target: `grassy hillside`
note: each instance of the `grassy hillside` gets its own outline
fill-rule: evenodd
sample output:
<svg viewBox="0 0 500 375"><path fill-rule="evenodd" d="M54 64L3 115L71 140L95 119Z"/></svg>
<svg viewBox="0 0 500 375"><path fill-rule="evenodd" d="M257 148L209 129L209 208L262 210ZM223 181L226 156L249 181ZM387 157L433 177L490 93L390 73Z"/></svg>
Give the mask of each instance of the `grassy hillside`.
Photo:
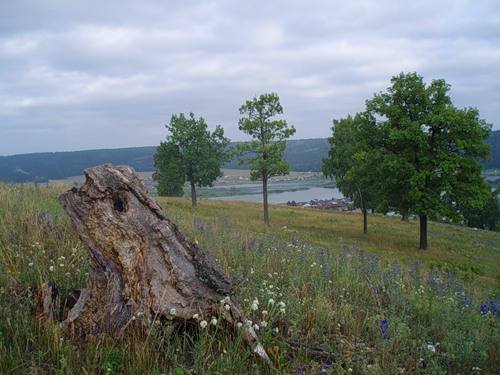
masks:
<svg viewBox="0 0 500 375"><path fill-rule="evenodd" d="M223 374L274 373L391 374L498 373L498 352L500 345L498 306L500 251L500 234L431 223L430 230L431 249L425 253L417 250L417 227L415 223L403 223L394 218L370 217L370 235L362 236L360 218L356 215L272 206L271 228L262 228L260 206L255 204L202 201L198 210L192 210L185 199L164 199L160 201L166 213L189 236L208 249L234 282L236 295L252 324L258 324L260 339L272 358L271 367L258 359L242 344L241 333L229 334L218 325L187 332L136 319L120 338L98 338L82 344L65 335L56 324L44 322L33 315L32 287L51 280L60 285L63 295L70 288L83 287L90 263L82 246L57 202L58 188L35 188L31 186L0 184L0 342L0 373L109 374ZM335 361L312 358L304 349L305 345L318 346L335 353ZM302 349L294 352L286 343L300 341ZM257 310L250 308L258 299Z"/></svg>
<svg viewBox="0 0 500 375"><path fill-rule="evenodd" d="M165 210L171 209L178 215L183 214L182 221L189 220L190 215L195 215L205 220L223 217L230 219L239 232L248 236L264 235L278 231L295 235L313 245L338 248L344 245L355 245L363 250L375 253L388 262L395 259L409 264L416 261L429 267L457 273L469 280L492 287L497 285L497 291L500 295L500 233L478 230L459 226L430 222L429 239L431 249L427 251L418 251L419 239L419 228L417 219L404 223L400 218L377 215L369 215L369 235L362 234L362 216L358 214L281 206L272 206L272 229L268 230L262 226L262 209L260 204L241 202L213 201L204 200L196 211L192 211L189 200L181 198L158 198Z"/></svg>

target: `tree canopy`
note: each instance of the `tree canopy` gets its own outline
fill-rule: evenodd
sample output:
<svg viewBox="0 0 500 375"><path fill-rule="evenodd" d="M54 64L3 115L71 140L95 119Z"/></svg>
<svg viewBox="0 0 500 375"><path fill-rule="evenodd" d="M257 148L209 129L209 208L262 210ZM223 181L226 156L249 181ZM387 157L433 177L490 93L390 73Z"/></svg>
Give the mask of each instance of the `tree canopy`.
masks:
<svg viewBox="0 0 500 375"><path fill-rule="evenodd" d="M283 115L283 110L278 95L274 93L268 93L259 96L247 101L240 107L239 111L242 116L239 121L239 129L252 137L252 141L238 145L238 150L240 155L249 155L248 164L250 171L250 176L252 180L263 180L264 223L268 224L269 220L267 198L267 182L270 177L280 175L287 175L290 171L290 164L284 160L283 156L286 148L286 140L295 133L295 128L288 125L284 119L278 119L274 116Z"/></svg>
<svg viewBox="0 0 500 375"><path fill-rule="evenodd" d="M485 143L490 131L490 125L480 118L478 110L474 108L459 109L454 106L449 95L450 86L443 79L433 80L429 85L425 84L422 77L415 73L400 74L391 79L391 86L384 92L376 94L366 103L366 113L374 119L384 138L377 150L382 156L378 163L378 176L381 180L386 207L401 213L410 212L419 215L421 227L420 248L427 249L427 218L444 218L451 221L461 221L464 217L459 207L466 207L472 209L482 207L490 196L489 187L481 175L482 169L480 161L489 157L489 146Z"/></svg>
<svg viewBox="0 0 500 375"><path fill-rule="evenodd" d="M362 112L355 116L333 121L332 136L328 139L331 147L327 158L323 158L323 175L335 179L337 187L343 195L351 199L357 207L361 208L364 218L363 232L367 234L367 209L375 208L380 197L376 172L376 165L380 156L375 152L377 143L380 142L380 134L373 119Z"/></svg>
<svg viewBox="0 0 500 375"><path fill-rule="evenodd" d="M227 151L229 141L224 135L223 129L218 125L213 132L209 131L205 120L201 117L196 119L192 112L187 117L182 113L178 115L173 115L169 124L165 126L169 132L166 142L162 142L158 148L155 157L155 165L158 170L154 177L159 184L173 184L173 187L159 187L159 191L169 191L178 192L178 185L186 181L190 184L193 207L197 205L196 194L196 186L211 186L217 177L222 176L221 167L228 158Z"/></svg>

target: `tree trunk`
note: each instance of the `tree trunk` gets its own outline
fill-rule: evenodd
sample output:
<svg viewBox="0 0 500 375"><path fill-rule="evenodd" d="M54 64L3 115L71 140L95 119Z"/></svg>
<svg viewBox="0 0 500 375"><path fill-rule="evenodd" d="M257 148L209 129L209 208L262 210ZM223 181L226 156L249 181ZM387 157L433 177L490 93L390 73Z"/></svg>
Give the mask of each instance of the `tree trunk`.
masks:
<svg viewBox="0 0 500 375"><path fill-rule="evenodd" d="M401 220L405 222L408 222L409 220L409 213L406 211L402 211L404 212L401 212L402 217Z"/></svg>
<svg viewBox="0 0 500 375"><path fill-rule="evenodd" d="M367 209L365 203L364 198L360 190L359 192L361 207L363 215L363 233L366 234L368 233L367 213Z"/></svg>
<svg viewBox="0 0 500 375"><path fill-rule="evenodd" d="M268 182L267 178L263 178L263 199L264 219L264 223L267 225L269 225L269 221L268 202L268 195L267 186Z"/></svg>
<svg viewBox="0 0 500 375"><path fill-rule="evenodd" d="M74 188L60 196L60 200L78 234L85 245L94 266L89 277L88 288L81 291L77 302L71 309L63 322L63 326L80 335L114 334L122 331L138 316L146 321L175 321L196 326L203 320L210 321L212 316L218 316L224 327L235 327L236 323L245 319L240 306L234 298L230 282L208 253L186 238L164 214L159 206L147 193L145 186L130 167L104 165L85 170L86 182L81 188ZM245 331L245 339L260 356L267 358L265 351L258 343L254 330L250 328Z"/></svg>
<svg viewBox="0 0 500 375"><path fill-rule="evenodd" d="M367 216L367 212L366 208L363 208L363 233L366 234L368 233L368 229Z"/></svg>
<svg viewBox="0 0 500 375"><path fill-rule="evenodd" d="M427 237L427 224L428 220L426 215L419 215L420 225L420 244L419 248L423 250L427 250L428 246Z"/></svg>
<svg viewBox="0 0 500 375"><path fill-rule="evenodd" d="M195 183L191 180L190 182L191 192L192 206L193 208L197 207L197 203L196 188Z"/></svg>

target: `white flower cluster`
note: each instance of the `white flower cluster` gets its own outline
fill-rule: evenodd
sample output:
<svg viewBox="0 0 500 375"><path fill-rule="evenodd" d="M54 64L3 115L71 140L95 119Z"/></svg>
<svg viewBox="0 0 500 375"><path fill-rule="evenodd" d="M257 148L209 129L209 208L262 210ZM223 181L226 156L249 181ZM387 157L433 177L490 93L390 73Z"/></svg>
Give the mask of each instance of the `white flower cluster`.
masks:
<svg viewBox="0 0 500 375"><path fill-rule="evenodd" d="M257 311L259 308L259 302L257 298L255 298L252 303L251 305L251 309L254 311Z"/></svg>

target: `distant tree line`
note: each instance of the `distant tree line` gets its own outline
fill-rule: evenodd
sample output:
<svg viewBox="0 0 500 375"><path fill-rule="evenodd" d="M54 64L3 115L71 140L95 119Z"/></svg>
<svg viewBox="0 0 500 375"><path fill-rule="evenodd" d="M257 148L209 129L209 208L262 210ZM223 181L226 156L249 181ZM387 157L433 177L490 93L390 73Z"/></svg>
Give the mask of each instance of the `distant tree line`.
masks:
<svg viewBox="0 0 500 375"><path fill-rule="evenodd" d="M76 151L24 154L5 156L0 156L0 181L11 182L45 182L51 179L63 179L68 177L81 175L86 168L105 163L111 163L117 165L130 165L138 172L149 172L154 171L154 155L156 150L155 146ZM290 164L293 171L311 171L320 172L322 168L322 159L327 156L330 146L327 138L316 138L312 139L295 139L287 140L287 146L283 158ZM492 131L486 142L491 145L491 160L483 163L483 167L491 169L496 168L500 169L500 130ZM248 169L248 162L240 163L240 159L235 157L224 164L224 168L237 169ZM228 148L233 148L242 142L231 142Z"/></svg>
<svg viewBox="0 0 500 375"><path fill-rule="evenodd" d="M154 163L155 145L145 147L138 147L79 151L25 154L8 156L0 156L0 181L13 182L31 182L35 181L44 182L50 179L63 179L68 177L81 175L86 168L105 163L111 163L117 165L128 165L140 172L150 172L155 170ZM329 144L327 138L318 138L314 139L287 140L287 146L283 158L290 163L292 171L321 171L321 159L326 156L329 149ZM241 164L238 157L234 156L231 160L224 163L224 168L237 169L248 169L248 162L245 157ZM231 142L228 147L229 151L242 142Z"/></svg>

